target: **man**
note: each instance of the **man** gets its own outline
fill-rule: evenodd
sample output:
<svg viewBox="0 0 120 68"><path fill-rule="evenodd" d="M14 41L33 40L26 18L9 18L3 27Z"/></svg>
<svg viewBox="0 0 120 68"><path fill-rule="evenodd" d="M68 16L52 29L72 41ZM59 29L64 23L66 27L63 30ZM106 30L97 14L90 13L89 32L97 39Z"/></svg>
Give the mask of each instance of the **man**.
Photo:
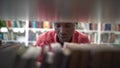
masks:
<svg viewBox="0 0 120 68"><path fill-rule="evenodd" d="M90 43L90 42L87 36L86 35L75 30L75 21L74 23L72 22L57 22L53 24L55 25L54 26L55 30L49 31L40 35L39 36L36 43L36 46L42 46L40 47L44 48L44 46L48 45L50 49L51 51L52 49L50 45L52 43L57 43L57 42L61 44L63 47L64 42L68 42L79 43ZM42 57L40 57L39 59L41 62L42 58Z"/></svg>

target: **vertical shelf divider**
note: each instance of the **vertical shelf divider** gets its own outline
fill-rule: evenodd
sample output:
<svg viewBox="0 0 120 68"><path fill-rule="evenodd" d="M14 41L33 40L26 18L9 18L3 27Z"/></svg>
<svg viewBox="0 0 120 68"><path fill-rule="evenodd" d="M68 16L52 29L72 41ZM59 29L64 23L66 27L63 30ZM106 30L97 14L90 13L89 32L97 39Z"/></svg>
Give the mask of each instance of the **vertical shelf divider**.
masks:
<svg viewBox="0 0 120 68"><path fill-rule="evenodd" d="M26 29L25 38L26 36L25 46L28 46L28 42L30 41L28 39L29 35L28 37L29 33L28 35L29 31L28 33L29 29L29 22L30 21L26 20L26 26L25 31Z"/></svg>

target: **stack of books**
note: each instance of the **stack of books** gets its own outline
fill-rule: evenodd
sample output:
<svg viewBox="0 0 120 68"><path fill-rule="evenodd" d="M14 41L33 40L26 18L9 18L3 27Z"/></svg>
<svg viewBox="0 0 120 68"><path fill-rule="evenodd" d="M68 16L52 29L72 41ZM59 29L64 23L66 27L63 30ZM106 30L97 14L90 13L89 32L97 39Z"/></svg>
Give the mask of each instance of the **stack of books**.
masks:
<svg viewBox="0 0 120 68"><path fill-rule="evenodd" d="M64 45L64 49L63 47L60 51L60 49L57 51L52 52L48 52L44 54L44 58L42 63L41 68L120 68L120 64L119 66L120 60L120 46L118 45L108 45L98 44L100 45L96 44L83 44L69 43L65 43Z"/></svg>

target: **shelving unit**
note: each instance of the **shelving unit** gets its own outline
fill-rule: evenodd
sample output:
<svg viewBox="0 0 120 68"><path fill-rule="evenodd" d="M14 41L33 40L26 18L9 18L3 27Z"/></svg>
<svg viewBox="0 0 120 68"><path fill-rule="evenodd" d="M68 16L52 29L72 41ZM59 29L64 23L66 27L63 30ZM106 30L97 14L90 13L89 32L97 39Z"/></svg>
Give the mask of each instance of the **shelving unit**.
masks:
<svg viewBox="0 0 120 68"><path fill-rule="evenodd" d="M16 23L16 27L14 26L13 21L8 20L7 22L6 20L6 25L7 23L6 27L2 27L0 30L1 33L2 31L3 35L3 42L18 42L23 43L27 46L30 45L34 45L38 36L39 36L39 34L43 33L50 30L54 30L54 29L50 23L46 21L45 22L33 21L27 21L29 20L23 21L16 21L17 25ZM91 44L109 44L107 43L112 44L120 44L120 30L119 32L120 27L119 29L118 26L116 30L113 30L111 26L110 30L106 29L108 30L103 30L106 28L102 25L105 25L105 23L101 24L103 23L84 23L78 22L76 25L76 30L80 32L82 32L88 35L88 37L91 41ZM114 34L115 37L114 40L113 39L111 43L109 40L112 39L111 36L112 38L111 34ZM6 38L6 40L4 36L12 37L12 39L10 38L11 39ZM10 24L10 22L12 23L10 27L8 24L8 21ZM106 34L107 36L103 37L105 36L102 36ZM21 25L20 23L22 22L23 24ZM107 41L105 41L105 38L106 38L106 39ZM109 36L107 37L109 38L107 38L106 37ZM15 24L15 21L14 22Z"/></svg>

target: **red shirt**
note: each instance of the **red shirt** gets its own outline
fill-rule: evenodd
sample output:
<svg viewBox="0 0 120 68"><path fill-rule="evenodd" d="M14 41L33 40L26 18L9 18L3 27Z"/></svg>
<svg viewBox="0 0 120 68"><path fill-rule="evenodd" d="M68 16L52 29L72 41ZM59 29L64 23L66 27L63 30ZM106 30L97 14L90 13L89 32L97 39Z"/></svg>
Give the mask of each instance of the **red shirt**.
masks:
<svg viewBox="0 0 120 68"><path fill-rule="evenodd" d="M45 33L39 35L38 40L37 38L36 46L41 46L42 48L43 49L45 45L48 45L51 51L52 49L50 45L52 43L57 43L58 42L57 39L57 35L55 31L53 30L51 31L49 31ZM74 31L73 38L72 36L72 41L70 42L77 43L90 43L89 39L88 39L87 35L84 34L77 31ZM43 60L42 59L42 54L39 58L39 61ZM42 53L43 53L43 52L42 51Z"/></svg>

